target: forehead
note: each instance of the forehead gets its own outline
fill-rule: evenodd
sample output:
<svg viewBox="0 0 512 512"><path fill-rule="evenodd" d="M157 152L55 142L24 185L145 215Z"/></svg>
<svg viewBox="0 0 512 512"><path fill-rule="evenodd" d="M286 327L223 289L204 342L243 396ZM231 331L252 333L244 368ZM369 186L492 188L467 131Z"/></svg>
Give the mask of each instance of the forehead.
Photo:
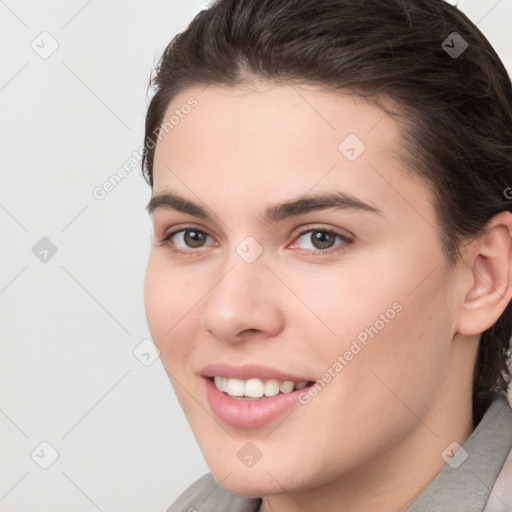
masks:
<svg viewBox="0 0 512 512"><path fill-rule="evenodd" d="M177 145L181 136L188 139L189 146L194 142L189 136L193 134L205 152L223 140L231 151L236 150L233 143L248 156L256 153L261 160L261 145L266 144L267 151L272 148L274 157L281 151L287 154L287 159L301 159L301 146L306 153L316 149L324 153L333 147L337 156L339 149L338 145L350 134L353 141L360 140L356 152L367 142L375 149L387 147L390 153L400 144L396 123L378 107L357 95L328 91L313 86L279 85L264 82L256 85L244 85L233 87L214 85L186 89L174 97L165 114L163 122L173 120L172 132ZM188 105L192 100L196 103L192 109ZM286 151L291 147L295 150L292 154Z"/></svg>
<svg viewBox="0 0 512 512"><path fill-rule="evenodd" d="M262 84L252 86L227 87L215 85L185 89L175 96L164 115L163 126L168 122L168 130L163 130L155 150L154 169L154 194L174 188L189 194L191 193L222 196L223 201L231 196L244 196L245 205L271 201L304 194L310 191L319 192L334 188L352 194L363 195L374 205L379 200L379 207L404 202L404 196L416 201L420 195L428 201L429 192L404 163L402 157L405 152L402 136L395 120L378 107L357 95L328 91L312 86Z"/></svg>

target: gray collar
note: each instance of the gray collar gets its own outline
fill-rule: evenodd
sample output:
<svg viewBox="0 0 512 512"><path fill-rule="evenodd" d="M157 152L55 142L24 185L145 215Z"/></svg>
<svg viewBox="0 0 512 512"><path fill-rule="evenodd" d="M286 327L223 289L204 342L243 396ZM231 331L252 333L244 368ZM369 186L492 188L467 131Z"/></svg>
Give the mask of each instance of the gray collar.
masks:
<svg viewBox="0 0 512 512"><path fill-rule="evenodd" d="M482 512L489 497L499 473L512 448L512 410L504 396L499 395L490 405L473 432L462 447L465 451L459 450L452 460L453 467L447 463L412 504L405 512L423 512L431 510L438 512L452 512L456 511L473 512ZM466 457L467 452L467 458L456 468L454 467Z"/></svg>

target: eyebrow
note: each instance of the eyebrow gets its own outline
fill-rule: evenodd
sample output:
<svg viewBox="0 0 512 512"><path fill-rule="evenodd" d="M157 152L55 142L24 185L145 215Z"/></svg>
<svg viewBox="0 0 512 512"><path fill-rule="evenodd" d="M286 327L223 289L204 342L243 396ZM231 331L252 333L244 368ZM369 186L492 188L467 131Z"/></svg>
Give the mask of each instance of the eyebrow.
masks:
<svg viewBox="0 0 512 512"><path fill-rule="evenodd" d="M261 221L266 224L276 223L288 218L315 211L331 210L341 210L364 211L379 215L383 215L382 211L374 206L368 204L354 196L340 191L331 192L312 195L306 195L283 202L267 206L265 210L260 216ZM213 220L213 215L204 207L174 193L162 193L151 198L146 208L150 214L157 210L174 210L207 220Z"/></svg>

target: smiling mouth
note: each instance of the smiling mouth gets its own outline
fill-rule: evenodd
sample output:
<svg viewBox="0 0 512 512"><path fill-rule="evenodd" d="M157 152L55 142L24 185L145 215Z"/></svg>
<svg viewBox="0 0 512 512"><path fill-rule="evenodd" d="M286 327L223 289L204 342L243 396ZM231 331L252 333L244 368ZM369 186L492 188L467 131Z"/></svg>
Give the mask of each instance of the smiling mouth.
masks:
<svg viewBox="0 0 512 512"><path fill-rule="evenodd" d="M257 401L281 394L288 394L305 388L314 382L304 381L295 382L290 380L282 381L275 379L268 379L252 378L245 380L220 376L210 377L217 389L233 399L248 401Z"/></svg>

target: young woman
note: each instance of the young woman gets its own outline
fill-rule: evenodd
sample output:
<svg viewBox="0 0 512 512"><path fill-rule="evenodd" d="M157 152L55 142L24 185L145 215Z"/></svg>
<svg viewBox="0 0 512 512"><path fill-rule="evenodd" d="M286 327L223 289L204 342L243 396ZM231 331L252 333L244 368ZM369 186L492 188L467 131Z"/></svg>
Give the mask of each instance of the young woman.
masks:
<svg viewBox="0 0 512 512"><path fill-rule="evenodd" d="M145 299L148 322L163 363L211 472L186 489L169 511L351 512L442 511L486 512L511 509L512 414L507 398L509 341L512 331L512 93L510 80L498 56L480 31L456 8L440 0L219 0L203 11L166 48L153 81L156 91L147 112L144 169L153 193L149 206L155 232L146 274Z"/></svg>

